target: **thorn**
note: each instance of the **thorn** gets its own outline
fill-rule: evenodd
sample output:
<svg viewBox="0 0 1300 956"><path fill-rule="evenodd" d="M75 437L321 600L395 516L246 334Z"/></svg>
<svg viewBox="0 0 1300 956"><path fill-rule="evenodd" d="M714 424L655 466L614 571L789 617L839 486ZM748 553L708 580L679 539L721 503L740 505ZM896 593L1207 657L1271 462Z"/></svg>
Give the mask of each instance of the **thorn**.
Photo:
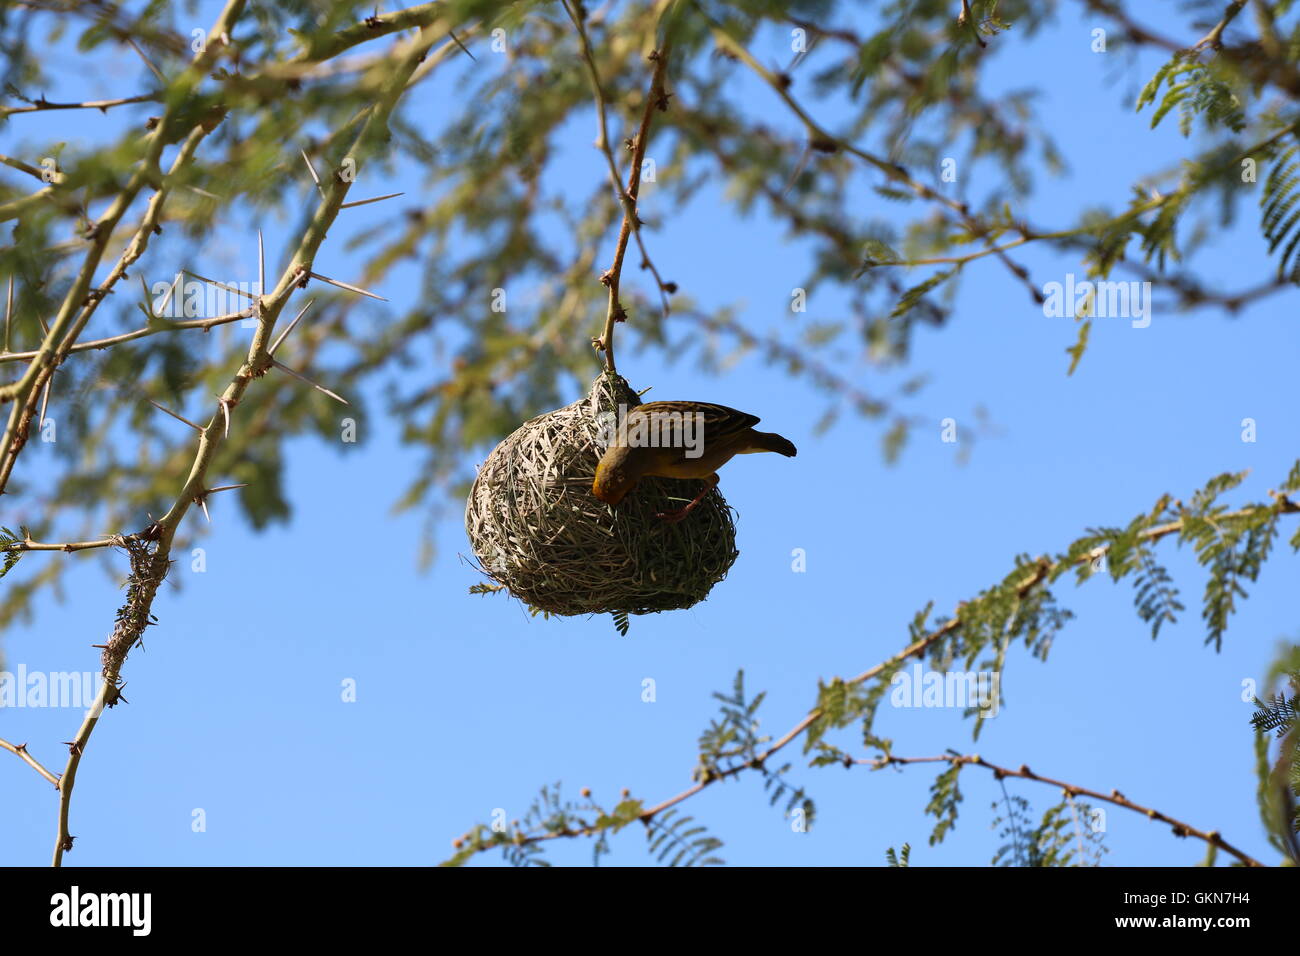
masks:
<svg viewBox="0 0 1300 956"><path fill-rule="evenodd" d="M339 402L346 405L351 404L335 393L321 386L276 360L272 359L272 365L300 380Z"/></svg>
<svg viewBox="0 0 1300 956"><path fill-rule="evenodd" d="M803 150L794 170L781 193L783 199L786 197L799 178L802 174L813 151L810 145Z"/></svg>
<svg viewBox="0 0 1300 956"><path fill-rule="evenodd" d="M320 180L309 158L304 150L300 150L300 154L305 162L318 191L323 198L325 195Z"/></svg>
<svg viewBox="0 0 1300 956"><path fill-rule="evenodd" d="M241 483L237 484L221 486L208 489L204 494L205 497L210 494L247 487L249 483Z"/></svg>
<svg viewBox="0 0 1300 956"><path fill-rule="evenodd" d="M174 294L180 283L182 272L178 272L172 282L169 286L167 292L159 306L159 313L165 312Z"/></svg>
<svg viewBox="0 0 1300 956"><path fill-rule="evenodd" d="M268 350L268 354L273 356L275 352L284 340L294 328L298 322L314 302L314 299L308 301L304 307L280 334L273 343Z"/></svg>
<svg viewBox="0 0 1300 956"><path fill-rule="evenodd" d="M251 300L256 301L258 297L238 288L210 279L190 270L182 270L183 272L211 285L244 297Z"/></svg>
<svg viewBox="0 0 1300 956"><path fill-rule="evenodd" d="M109 645L105 644L92 644L91 647L98 649L107 649Z"/></svg>
<svg viewBox="0 0 1300 956"><path fill-rule="evenodd" d="M151 399L146 399L155 407L176 419L190 426L202 434L205 430L200 426L178 414L170 410Z"/></svg>
<svg viewBox="0 0 1300 956"><path fill-rule="evenodd" d="M187 188L196 193L219 202L225 198L216 194L193 185L188 185Z"/></svg>
<svg viewBox="0 0 1300 956"><path fill-rule="evenodd" d="M258 258L259 262L258 281L258 292L259 296L264 295L266 291L265 284L265 263L263 237L262 231L258 229Z"/></svg>
<svg viewBox="0 0 1300 956"><path fill-rule="evenodd" d="M156 65L151 61L131 37L125 36L125 40L139 56L165 87L168 84L166 78Z"/></svg>
<svg viewBox="0 0 1300 956"><path fill-rule="evenodd" d="M200 495L195 498L196 503L199 505L205 516L209 524L211 524L211 519L206 504L205 495Z"/></svg>
<svg viewBox="0 0 1300 956"><path fill-rule="evenodd" d="M65 742L61 742L70 747L70 752L74 755L80 756L82 752L81 745L75 741L67 741Z"/></svg>
<svg viewBox="0 0 1300 956"><path fill-rule="evenodd" d="M450 37L463 52L470 57L471 60L477 62L476 58L473 55L449 28L448 32Z"/></svg>
<svg viewBox="0 0 1300 956"><path fill-rule="evenodd" d="M45 421L47 408L52 387L53 373L52 371L46 383L42 400L38 425L38 430L42 429Z"/></svg>
<svg viewBox="0 0 1300 956"><path fill-rule="evenodd" d="M219 405L223 414L224 426L223 437L228 439L229 435L230 420L229 407L229 401L223 397L218 396L219 400Z"/></svg>
<svg viewBox="0 0 1300 956"><path fill-rule="evenodd" d="M346 209L373 203L397 197L404 195L404 191L399 193L389 194L377 197L356 201L341 204L340 209Z"/></svg>
<svg viewBox="0 0 1300 956"><path fill-rule="evenodd" d="M9 277L6 304L3 352L8 352L10 343L10 333L13 299L13 294L14 280L12 274Z"/></svg>
<svg viewBox="0 0 1300 956"><path fill-rule="evenodd" d="M151 303L150 292L147 284L142 273L137 273L144 295L144 309L151 324L160 318L153 312Z"/></svg>
<svg viewBox="0 0 1300 956"><path fill-rule="evenodd" d="M367 291L358 287L309 271L308 275L313 278L326 282L340 288L382 301L389 301L383 297Z"/></svg>

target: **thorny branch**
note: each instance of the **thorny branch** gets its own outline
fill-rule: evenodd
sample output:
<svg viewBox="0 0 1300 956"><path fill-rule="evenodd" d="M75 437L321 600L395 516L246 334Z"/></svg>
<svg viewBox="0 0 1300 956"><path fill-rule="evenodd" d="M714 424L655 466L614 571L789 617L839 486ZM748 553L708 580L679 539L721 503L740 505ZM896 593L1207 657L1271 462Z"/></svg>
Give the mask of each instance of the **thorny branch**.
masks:
<svg viewBox="0 0 1300 956"><path fill-rule="evenodd" d="M42 394L48 394L50 377L69 354L116 345L162 331L207 327L254 315L259 323L248 356L219 399L216 413L200 431L199 446L187 481L167 514L139 534L60 544L18 542L16 550L69 552L102 547L125 547L130 555L134 587L103 656L106 681L95 706L70 745L69 763L61 780L34 760L22 745L0 742L60 790L59 836L54 863L73 845L67 819L79 761L104 705L112 706L120 697L120 667L150 621L150 607L169 564L171 541L187 509L218 489L207 488L207 472L216 450L228 434L231 409L238 405L250 383L274 367L268 343L275 323L295 289L312 278L311 263L328 227L342 208L349 185L336 176L324 183L322 201L279 284L247 311L219 318L156 325L87 343L76 341L98 305L141 254L160 218L170 182L222 116L214 113L189 131L176 162L165 176L157 166L163 148L181 137L169 121L179 97L147 95L122 99L61 104L30 100L28 106L0 109L0 117L45 109L105 108L161 98L172 104L146 141L145 161L104 215L92 225L85 261L38 350L0 354L0 362L31 361L21 380L0 388L0 403L14 402L0 448L0 495L4 491ZM629 237L635 234L647 267L653 271L662 296L672 291L645 254L635 205L653 112L667 107L664 80L670 45L666 38L653 58L655 65L639 130L631 144L632 160L625 189L606 130L606 101L581 15L565 0L580 37L598 108L600 142L624 213L613 265L602 278L610 290L602 347L607 369L614 370L613 325L626 318L617 294ZM372 38L419 27L420 37L383 62L393 70L393 79L368 115L353 148L384 123L402 89L428 72L431 63L420 64L435 36L451 30L436 19L442 4L430 3L370 19L310 45L294 62L268 70L266 76L293 75ZM805 124L813 151L848 151L927 200L944 205L977 239L988 233L966 206L912 177L902 166L874 155L824 131L789 93L788 78L766 69L714 23L717 42L766 81ZM1155 811L1030 773L999 768L972 756L882 759L888 764L947 760L984 766L997 774L1035 779L1153 816L1257 865L1212 832L1204 833ZM116 227L140 191L148 185L157 189L130 245L109 277L94 291L89 286ZM640 814L644 822L724 778L752 769L805 733L822 714L816 708L754 760L719 772ZM918 656L962 624L959 616L851 681L860 685L898 662ZM964 260L994 254L1026 283L1025 271L1005 255L1008 249L1034 239L1069 239L1083 230L1048 233L1022 227L1019 240L999 248L988 240L985 248ZM173 84L173 90L191 90L220 58L226 45L215 40ZM1108 2L1088 0L1088 7L1114 15L1135 40L1178 50L1179 44L1145 30ZM1223 43L1223 32L1245 3L1235 2L1195 48L1208 47L1231 59L1240 55ZM1177 289L1184 301L1226 302L1257 297L1282 286L1277 283L1228 298ZM211 36L227 36L244 3L230 0ZM1022 597L1044 581L1055 565L1044 559L1018 588ZM59 193L54 186L5 206L5 217ZM1300 88L1300 78L1291 70L1274 73L1275 84L1295 94ZM1181 528L1180 521L1144 531L1142 537L1154 541ZM36 168L0 157L8 165L39 177ZM574 832L529 837L525 843L579 834ZM1158 207L1165 198L1124 215L1133 216ZM1283 501L1278 513L1296 513L1298 507ZM1104 546L1078 560L1092 560L1106 552Z"/></svg>
<svg viewBox="0 0 1300 956"><path fill-rule="evenodd" d="M217 408L206 426L199 426L198 446L188 477L168 512L141 532L92 541L46 544L26 539L5 550L70 552L106 547L125 548L132 563L126 602L119 611L116 625L102 652L103 686L69 747L67 767L59 778L37 763L23 746L0 742L57 786L60 797L53 865L58 866L75 841L69 830L71 798L82 756L103 710L122 700L121 668L151 622L153 601L170 565L171 544L185 513L212 493L240 486L207 487L207 473L217 450L228 435L231 408L237 407L251 383L275 366L291 372L272 357L271 337L276 321L295 291L315 278L364 295L372 293L312 272L312 262L332 223L345 204L352 178L333 174L322 184L321 199L276 287L239 313L196 321L154 323L130 333L78 344L76 340L99 303L142 253L159 220L172 177L193 158L201 140L222 118L216 114L190 131L166 178L156 170L172 114L169 108L148 137L144 162L94 227L84 263L38 350L0 355L0 361L31 360L21 380L0 389L0 401L14 402L0 451L0 494L23 447L36 400L63 359L73 352L109 347L163 331L211 327L251 316L258 321L246 359L217 401ZM440 15L443 4L427 4L389 17L389 29L347 29L331 44L304 54L304 60L330 56L372 37L416 26L419 35L397 44L371 75L381 77L372 103L354 119L360 130L336 157L358 160L384 146L390 114L418 69L425 73L453 47L444 47L431 57L430 48L451 29ZM116 225L141 190L149 184L157 188L144 217L114 269L94 293L88 287ZM243 9L243 0L230 0L211 31L212 40L173 87L192 90L229 42L225 41ZM168 97L177 104L183 96Z"/></svg>

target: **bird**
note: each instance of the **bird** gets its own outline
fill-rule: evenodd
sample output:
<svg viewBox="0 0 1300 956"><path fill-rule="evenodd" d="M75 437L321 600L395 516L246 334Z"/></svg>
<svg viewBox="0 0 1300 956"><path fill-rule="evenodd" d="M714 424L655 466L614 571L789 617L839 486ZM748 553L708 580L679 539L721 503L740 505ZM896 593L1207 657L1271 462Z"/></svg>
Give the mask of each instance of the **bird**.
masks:
<svg viewBox="0 0 1300 956"><path fill-rule="evenodd" d="M705 480L705 487L689 504L677 511L657 513L656 517L671 523L684 519L719 482L717 471L735 455L769 451L795 458L798 449L780 434L756 431L753 427L761 418L720 404L692 401L662 401L639 405L625 412L596 468L591 492L597 499L615 506L634 489L640 479L648 476Z"/></svg>

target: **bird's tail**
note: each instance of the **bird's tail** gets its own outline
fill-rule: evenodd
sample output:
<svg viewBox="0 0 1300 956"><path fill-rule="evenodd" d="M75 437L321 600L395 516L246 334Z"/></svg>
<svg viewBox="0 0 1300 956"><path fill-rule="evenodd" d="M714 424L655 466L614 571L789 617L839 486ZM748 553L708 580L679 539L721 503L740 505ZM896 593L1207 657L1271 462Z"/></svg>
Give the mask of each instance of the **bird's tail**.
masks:
<svg viewBox="0 0 1300 956"><path fill-rule="evenodd" d="M775 452L787 457L795 457L797 453L796 447L788 440L779 434L756 431L752 431L753 439L750 451L768 451Z"/></svg>

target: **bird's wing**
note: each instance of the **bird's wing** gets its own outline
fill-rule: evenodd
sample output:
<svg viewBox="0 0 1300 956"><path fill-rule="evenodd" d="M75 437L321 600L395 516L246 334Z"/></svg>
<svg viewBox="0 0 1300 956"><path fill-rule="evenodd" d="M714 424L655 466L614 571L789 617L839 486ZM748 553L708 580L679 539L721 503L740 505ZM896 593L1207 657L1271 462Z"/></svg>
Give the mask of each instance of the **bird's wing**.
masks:
<svg viewBox="0 0 1300 956"><path fill-rule="evenodd" d="M762 420L757 416L718 404L694 401L658 401L638 406L629 413L644 412L654 413L659 412L704 413L706 424L714 425L720 428L730 428L741 429L751 427Z"/></svg>
<svg viewBox="0 0 1300 956"><path fill-rule="evenodd" d="M628 416L644 414L653 418L663 414L679 413L683 416L699 414L703 415L703 433L705 441L722 443L731 437L751 428L760 421L759 417L729 407L707 402L683 401L662 401L643 404L629 411Z"/></svg>

